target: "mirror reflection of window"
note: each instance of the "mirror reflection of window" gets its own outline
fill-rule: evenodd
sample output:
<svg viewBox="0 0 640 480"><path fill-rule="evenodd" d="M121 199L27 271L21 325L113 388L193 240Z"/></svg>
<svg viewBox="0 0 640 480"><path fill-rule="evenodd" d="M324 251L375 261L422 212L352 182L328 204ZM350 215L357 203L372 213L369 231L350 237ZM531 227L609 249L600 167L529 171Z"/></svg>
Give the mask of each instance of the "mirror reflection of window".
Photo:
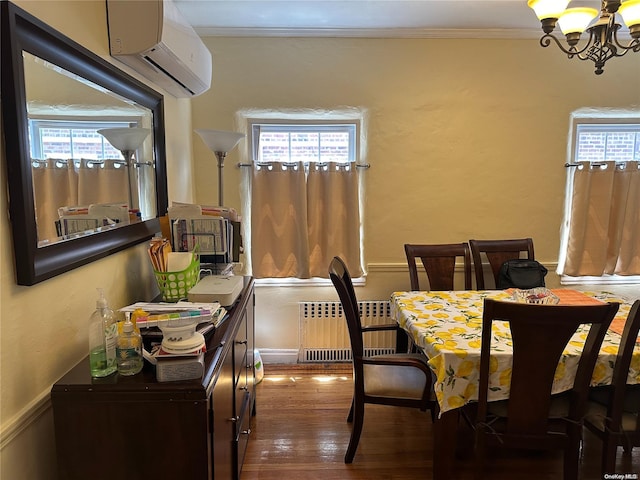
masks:
<svg viewBox="0 0 640 480"><path fill-rule="evenodd" d="M96 131L103 128L140 127L151 128L154 124L152 114L149 110L68 72L27 52L23 52L32 170L39 246L43 246L65 239L66 231L60 229L59 211L73 209L81 210L95 204L126 205L130 212L127 216L131 221L146 220L156 216L153 135L149 136L136 152L136 165L127 166L121 153ZM117 226L129 223L105 218L96 229L89 228L79 233L86 234L101 231L104 226Z"/></svg>
<svg viewBox="0 0 640 480"><path fill-rule="evenodd" d="M101 135L96 131L105 128L127 127L131 125L124 116L121 121L97 122L89 118L85 119L80 118L70 121L55 119L39 119L34 114L29 121L31 158L61 159L82 158L97 160L122 158L121 152L115 148Z"/></svg>

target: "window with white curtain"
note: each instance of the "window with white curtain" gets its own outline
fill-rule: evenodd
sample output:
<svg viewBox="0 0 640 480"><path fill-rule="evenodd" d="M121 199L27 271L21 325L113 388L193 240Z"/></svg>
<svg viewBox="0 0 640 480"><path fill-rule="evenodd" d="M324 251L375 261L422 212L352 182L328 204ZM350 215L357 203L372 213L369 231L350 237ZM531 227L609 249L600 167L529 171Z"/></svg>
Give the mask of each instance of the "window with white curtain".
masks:
<svg viewBox="0 0 640 480"><path fill-rule="evenodd" d="M359 118L288 118L285 114L279 118L260 119L254 118L247 119L249 161L245 167L244 216L247 258L248 269L256 279L299 279L328 278L328 267L332 258L337 255L344 259L353 277L360 277L364 274L362 248L362 208L363 168L360 149L361 122Z"/></svg>
<svg viewBox="0 0 640 480"><path fill-rule="evenodd" d="M56 222L59 218L58 208L66 206L85 206L97 203L130 203L129 192L129 174L121 152L112 146L97 130L104 128L128 127L136 123L115 118L108 121L97 121L91 118L62 119L55 117L40 116L29 120L29 128L33 184L36 219L39 241L44 242L56 239L61 233L56 227Z"/></svg>
<svg viewBox="0 0 640 480"><path fill-rule="evenodd" d="M575 116L572 121L570 162L566 165L568 170L565 203L565 217L562 227L561 246L558 269L562 283L640 283L640 115L634 117L626 116L599 118Z"/></svg>

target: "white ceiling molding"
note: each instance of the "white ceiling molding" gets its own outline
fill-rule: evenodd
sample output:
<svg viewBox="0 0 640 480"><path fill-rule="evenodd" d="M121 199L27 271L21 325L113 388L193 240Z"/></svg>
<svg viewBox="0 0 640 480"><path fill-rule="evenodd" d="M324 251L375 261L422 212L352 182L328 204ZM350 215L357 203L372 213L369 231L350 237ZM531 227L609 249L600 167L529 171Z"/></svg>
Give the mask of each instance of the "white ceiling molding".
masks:
<svg viewBox="0 0 640 480"><path fill-rule="evenodd" d="M499 29L432 29L410 28L273 28L201 27L194 27L195 31L202 37L210 36L215 37L303 37L346 38L402 38L463 39L533 39L540 38L542 34L539 28L527 30Z"/></svg>

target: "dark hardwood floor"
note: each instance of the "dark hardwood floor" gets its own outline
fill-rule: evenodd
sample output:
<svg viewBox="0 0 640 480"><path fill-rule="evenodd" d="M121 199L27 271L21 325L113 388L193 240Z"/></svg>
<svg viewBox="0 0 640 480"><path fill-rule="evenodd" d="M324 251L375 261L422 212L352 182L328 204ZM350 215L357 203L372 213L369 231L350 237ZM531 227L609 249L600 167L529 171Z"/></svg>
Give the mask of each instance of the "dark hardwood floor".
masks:
<svg viewBox="0 0 640 480"><path fill-rule="evenodd" d="M433 453L432 426L429 414L415 410L389 406L367 405L365 411L365 422L359 446L353 463L347 466L343 461L350 434L350 425L345 421L351 399L352 380L350 365L282 366L265 365L265 378L257 387L257 414L255 418L240 480L335 480L339 479L396 480L430 479ZM484 478L494 480L549 480L562 478L562 456L555 453L499 452L487 463ZM586 431L582 457L581 480L603 480L599 470L600 442ZM475 470L470 433L462 424L459 432L461 440L454 479L469 480L474 478ZM617 473L628 474L626 480L640 480L640 449L636 448L631 455L618 454Z"/></svg>

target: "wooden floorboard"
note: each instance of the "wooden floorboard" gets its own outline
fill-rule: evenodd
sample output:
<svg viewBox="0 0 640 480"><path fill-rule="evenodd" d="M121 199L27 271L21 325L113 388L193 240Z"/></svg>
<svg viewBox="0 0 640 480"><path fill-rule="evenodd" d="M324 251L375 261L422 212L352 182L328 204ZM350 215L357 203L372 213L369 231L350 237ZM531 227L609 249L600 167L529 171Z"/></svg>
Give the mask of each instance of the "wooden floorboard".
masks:
<svg viewBox="0 0 640 480"><path fill-rule="evenodd" d="M266 365L264 379L257 387L257 414L254 420L240 480L336 480L341 479L376 480L410 480L431 478L433 451L432 426L430 415L413 409L373 405L366 405L364 427L354 462L350 465L344 464L343 460L350 434L350 426L346 421L352 390L351 366L347 364L338 365L279 366ZM502 452L491 458L485 469L485 478L493 480L549 480L562 478L562 457L555 453L542 453ZM600 443L594 436L586 432L582 458L581 480L603 480L599 470ZM470 432L461 424L460 431L461 445L456 465L455 479L470 480L474 478L475 467L470 441ZM640 449L636 448L632 455L624 455L619 450L617 473L631 474L626 480L640 480Z"/></svg>

